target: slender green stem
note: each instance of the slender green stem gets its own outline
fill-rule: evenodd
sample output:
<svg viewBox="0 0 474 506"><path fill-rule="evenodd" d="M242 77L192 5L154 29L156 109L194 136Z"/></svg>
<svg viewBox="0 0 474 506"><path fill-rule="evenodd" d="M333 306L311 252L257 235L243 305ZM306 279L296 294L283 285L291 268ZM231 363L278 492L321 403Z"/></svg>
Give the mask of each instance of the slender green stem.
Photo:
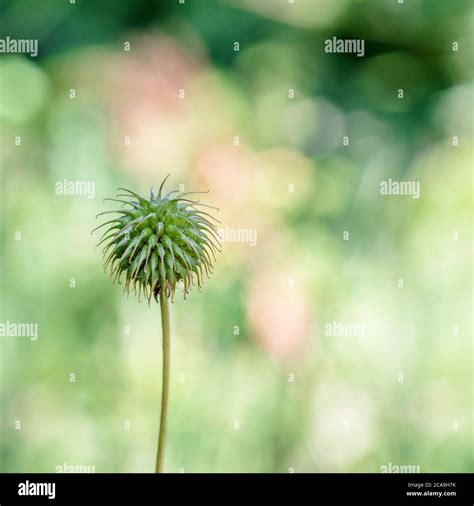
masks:
<svg viewBox="0 0 474 506"><path fill-rule="evenodd" d="M166 440L167 423L169 388L170 358L170 332L169 311L168 300L165 293L164 286L160 291L160 300L162 331L163 354L162 375L162 388L161 411L157 457L156 462L155 472L159 473L163 472L164 464L165 438Z"/></svg>

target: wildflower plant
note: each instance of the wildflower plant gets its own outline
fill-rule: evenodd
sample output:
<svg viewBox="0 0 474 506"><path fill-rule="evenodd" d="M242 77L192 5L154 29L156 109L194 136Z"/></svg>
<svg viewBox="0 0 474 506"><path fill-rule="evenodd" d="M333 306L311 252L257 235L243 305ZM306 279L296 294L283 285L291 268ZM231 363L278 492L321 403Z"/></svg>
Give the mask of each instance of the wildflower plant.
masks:
<svg viewBox="0 0 474 506"><path fill-rule="evenodd" d="M180 193L176 190L162 195L163 187L168 175L161 184L158 192L154 193L152 188L148 199L128 189L120 188L116 198L103 199L118 202L123 206L119 209L100 213L96 217L108 214L119 215L94 229L92 233L102 227L108 227L101 237L97 246L103 245L104 271L109 271L114 283L124 284L124 292L128 295L132 292L137 295L140 303L142 295L147 300L149 307L153 300L159 302L161 311L163 347L163 370L161 412L158 445L155 472L163 472L169 391L170 345L169 299L173 302L176 288L181 286L185 297L194 285L200 290L205 277L210 277L219 247L219 237L214 222L219 222L212 215L200 208L204 207L216 209L199 201L186 198L188 195L208 192L194 192Z"/></svg>

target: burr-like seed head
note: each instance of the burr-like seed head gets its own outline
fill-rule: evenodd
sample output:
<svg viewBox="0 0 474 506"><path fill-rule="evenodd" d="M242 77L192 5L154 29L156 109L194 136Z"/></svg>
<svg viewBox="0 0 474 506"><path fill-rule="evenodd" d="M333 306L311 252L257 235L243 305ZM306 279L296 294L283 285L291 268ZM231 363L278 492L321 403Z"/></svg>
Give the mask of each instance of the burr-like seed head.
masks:
<svg viewBox="0 0 474 506"><path fill-rule="evenodd" d="M162 198L162 190L166 177L156 194L151 190L149 200L127 189L120 188L116 199L104 199L121 202L123 208L113 211L107 211L98 215L113 213L119 215L97 227L108 226L98 245L105 243L103 250L104 258L104 270L109 269L114 280L120 283L123 277L127 294L132 290L140 296L142 291L149 304L153 296L158 301L160 290L167 297L173 298L177 284L182 282L185 297L192 285L196 284L200 289L205 276L209 277L213 269L212 264L219 249L219 237L211 215L200 208L206 204L183 197L195 192L186 193L170 198L176 191L171 192Z"/></svg>

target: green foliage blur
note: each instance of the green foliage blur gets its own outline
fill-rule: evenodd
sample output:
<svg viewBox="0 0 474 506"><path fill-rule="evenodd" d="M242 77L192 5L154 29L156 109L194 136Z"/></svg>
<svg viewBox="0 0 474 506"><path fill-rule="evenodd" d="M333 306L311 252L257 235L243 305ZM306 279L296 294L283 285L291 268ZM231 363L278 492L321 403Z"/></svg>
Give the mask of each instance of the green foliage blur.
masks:
<svg viewBox="0 0 474 506"><path fill-rule="evenodd" d="M473 471L472 431L471 256L472 83L473 5L471 1L413 0L408 1L288 0L78 0L0 0L0 37L38 39L39 55L0 54L1 298L0 322L38 323L38 338L0 336L0 472L58 472L85 465L96 472L152 472L156 451L161 386L160 307L125 297L102 269L95 214L115 207L102 200L122 185L144 195L170 172L167 190L211 190L202 199L218 207L224 242L213 277L185 300L178 292L172 307L172 378L166 470L172 472L380 472L390 464L418 466L420 472ZM325 39L364 39L365 55L325 53ZM380 195L380 182L390 180L420 182L420 196ZM93 193L68 195L60 191L77 182L93 184ZM339 334L337 323L350 324Z"/></svg>

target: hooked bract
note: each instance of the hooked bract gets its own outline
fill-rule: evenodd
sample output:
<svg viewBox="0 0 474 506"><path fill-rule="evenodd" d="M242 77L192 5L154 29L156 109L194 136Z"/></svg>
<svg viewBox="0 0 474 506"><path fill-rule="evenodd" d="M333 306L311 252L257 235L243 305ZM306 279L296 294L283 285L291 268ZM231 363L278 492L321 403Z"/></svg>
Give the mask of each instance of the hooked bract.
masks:
<svg viewBox="0 0 474 506"><path fill-rule="evenodd" d="M132 289L138 295L139 301L142 292L149 304L153 296L157 302L161 290L173 300L177 284L182 282L185 298L193 284L201 288L204 278L211 275L220 240L215 223L219 221L200 207L216 208L184 197L189 195L208 192L187 192L171 197L177 190L168 193L162 197L163 186L169 175L162 182L158 192L155 195L152 188L148 199L128 189L120 188L116 198L103 199L122 203L122 208L116 210L99 213L97 217L108 214L117 214L118 216L102 224L91 232L105 226L109 228L101 236L98 246L103 244L104 270L109 269L114 282L120 283L124 280L124 290L128 295Z"/></svg>

